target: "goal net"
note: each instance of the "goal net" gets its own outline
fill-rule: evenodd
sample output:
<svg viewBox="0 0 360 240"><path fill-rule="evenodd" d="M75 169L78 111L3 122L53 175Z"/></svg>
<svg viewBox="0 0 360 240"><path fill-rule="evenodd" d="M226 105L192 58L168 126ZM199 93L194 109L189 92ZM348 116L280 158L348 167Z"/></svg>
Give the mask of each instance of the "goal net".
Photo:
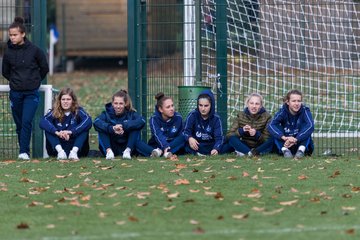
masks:
<svg viewBox="0 0 360 240"><path fill-rule="evenodd" d="M342 0L299 0L295 1L269 0L227 0L227 23L228 103L229 120L236 116L237 112L243 109L246 95L253 92L258 92L264 95L266 108L274 114L281 106L283 97L289 89L300 89L304 94L304 102L311 108L316 125L315 136L320 137L332 137L336 136L353 137L359 136L360 121L359 94L360 6L356 1ZM204 0L202 7L202 67L204 79L211 85L215 86L216 66L211 59L214 57L216 46L216 0Z"/></svg>

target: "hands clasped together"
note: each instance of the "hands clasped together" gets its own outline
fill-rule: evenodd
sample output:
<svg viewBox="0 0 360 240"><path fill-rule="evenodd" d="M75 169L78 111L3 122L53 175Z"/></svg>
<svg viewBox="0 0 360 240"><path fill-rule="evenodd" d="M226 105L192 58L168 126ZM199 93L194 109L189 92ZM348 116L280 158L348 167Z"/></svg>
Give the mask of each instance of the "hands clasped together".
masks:
<svg viewBox="0 0 360 240"><path fill-rule="evenodd" d="M55 134L60 138L66 140L64 141L68 141L70 138L72 134L72 131L67 130L63 130L61 131L56 131Z"/></svg>

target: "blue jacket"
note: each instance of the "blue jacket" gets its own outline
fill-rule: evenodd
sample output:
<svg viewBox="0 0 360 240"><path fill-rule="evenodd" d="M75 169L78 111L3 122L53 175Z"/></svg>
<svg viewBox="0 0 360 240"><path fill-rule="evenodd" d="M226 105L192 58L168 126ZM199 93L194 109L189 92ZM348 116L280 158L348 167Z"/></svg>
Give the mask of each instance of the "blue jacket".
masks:
<svg viewBox="0 0 360 240"><path fill-rule="evenodd" d="M271 135L276 139L281 139L282 136L292 136L296 138L300 142L309 138L310 138L314 130L314 123L310 109L306 106L302 105L299 111L296 115L292 115L290 112L287 104L284 104L280 110L278 111L273 119L269 124L268 129Z"/></svg>
<svg viewBox="0 0 360 240"><path fill-rule="evenodd" d="M42 79L44 79L49 70L47 61L46 56L42 50L25 38L24 40L24 44L20 45L13 45L9 39L8 44L7 42L8 47L4 54L3 58L2 69L2 75L9 81L10 89L17 91L29 91L39 89Z"/></svg>
<svg viewBox="0 0 360 240"><path fill-rule="evenodd" d="M154 146L160 146L161 149L165 149L169 147L170 146L169 142L170 142L182 133L183 127L183 123L182 116L177 112L175 112L173 117L170 119L166 121L163 119L161 114L155 106L155 111L153 115L150 119L150 127L152 135L149 141L149 145Z"/></svg>
<svg viewBox="0 0 360 240"><path fill-rule="evenodd" d="M96 131L101 131L101 132L109 134L112 138L116 138L118 142L127 142L129 132L136 130L139 130L143 128L145 124L145 120L141 115L134 111L129 111L125 110L125 112L119 115L116 115L111 103L107 103L105 106L105 110L94 120L94 127ZM122 135L115 134L113 127L117 124L122 124L124 130L124 134Z"/></svg>
<svg viewBox="0 0 360 240"><path fill-rule="evenodd" d="M63 121L61 122L56 118L54 118L53 114L53 110L51 110L41 119L39 124L40 128L49 133L53 134L57 131L68 130L72 131L72 136L75 137L81 133L90 129L92 125L92 121L90 116L85 111L82 107L80 107L77 115L75 117L75 114L71 113L67 116L65 114Z"/></svg>
<svg viewBox="0 0 360 240"><path fill-rule="evenodd" d="M209 117L205 120L202 118L198 108L198 103L199 99L197 99L197 108L189 113L185 122L183 134L187 142L190 137L195 138L199 143L201 149L201 145L213 146L212 148L219 151L224 142L223 130L221 120L219 116L215 111L215 101L213 93L209 90L204 90L199 94L207 94L211 99L211 107Z"/></svg>

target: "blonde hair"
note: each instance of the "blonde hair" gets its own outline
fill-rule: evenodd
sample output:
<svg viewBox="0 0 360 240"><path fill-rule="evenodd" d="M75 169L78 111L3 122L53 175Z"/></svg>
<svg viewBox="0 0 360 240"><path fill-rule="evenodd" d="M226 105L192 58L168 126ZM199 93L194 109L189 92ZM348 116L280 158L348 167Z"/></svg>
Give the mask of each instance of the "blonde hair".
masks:
<svg viewBox="0 0 360 240"><path fill-rule="evenodd" d="M248 103L252 97L258 97L260 100L261 106L264 106L264 100L262 96L263 95L261 95L257 93L252 93L249 95L248 96L245 101L246 107L248 104Z"/></svg>

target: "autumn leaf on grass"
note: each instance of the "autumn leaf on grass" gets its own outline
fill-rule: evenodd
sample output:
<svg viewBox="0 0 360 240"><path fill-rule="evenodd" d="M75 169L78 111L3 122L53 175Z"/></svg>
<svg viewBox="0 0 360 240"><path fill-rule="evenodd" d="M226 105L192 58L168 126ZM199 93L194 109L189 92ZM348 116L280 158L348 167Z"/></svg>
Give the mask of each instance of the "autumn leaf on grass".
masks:
<svg viewBox="0 0 360 240"><path fill-rule="evenodd" d="M249 175L250 174L245 171L243 171L242 176L244 177L248 177Z"/></svg>
<svg viewBox="0 0 360 240"><path fill-rule="evenodd" d="M236 159L232 158L230 159L226 159L225 162L231 163L236 161Z"/></svg>
<svg viewBox="0 0 360 240"><path fill-rule="evenodd" d="M249 214L235 214L231 216L235 219L242 220L243 220L248 218L249 216Z"/></svg>
<svg viewBox="0 0 360 240"><path fill-rule="evenodd" d="M338 170L337 170L330 176L328 177L331 178L335 178L340 175L340 171Z"/></svg>
<svg viewBox="0 0 360 240"><path fill-rule="evenodd" d="M139 207L143 207L148 205L148 202L143 202L145 203L141 203L135 204Z"/></svg>
<svg viewBox="0 0 360 240"><path fill-rule="evenodd" d="M21 223L17 225L17 229L28 229L29 227L30 226L26 223L22 222Z"/></svg>
<svg viewBox="0 0 360 240"><path fill-rule="evenodd" d="M348 234L351 235L355 234L355 229L351 228L353 229L349 229L345 231L347 235Z"/></svg>
<svg viewBox="0 0 360 240"><path fill-rule="evenodd" d="M123 181L127 182L131 182L135 180L133 179L127 179Z"/></svg>
<svg viewBox="0 0 360 240"><path fill-rule="evenodd" d="M173 185L188 185L191 183L186 179L177 179L176 181L175 179L175 184Z"/></svg>
<svg viewBox="0 0 360 240"><path fill-rule="evenodd" d="M347 207L343 206L342 209L342 210L347 211L352 211L356 210L356 207Z"/></svg>
<svg viewBox="0 0 360 240"><path fill-rule="evenodd" d="M302 174L303 175L298 176L299 181L300 180L305 180L309 178L307 176Z"/></svg>
<svg viewBox="0 0 360 240"><path fill-rule="evenodd" d="M224 197L221 192L217 192L215 196L214 197L215 199L220 200L224 200Z"/></svg>
<svg viewBox="0 0 360 240"><path fill-rule="evenodd" d="M22 178L21 177L20 182L34 183L38 183L38 181L32 180L28 178Z"/></svg>
<svg viewBox="0 0 360 240"><path fill-rule="evenodd" d="M147 197L148 196L152 193L148 192L137 192L136 195L138 199L146 199Z"/></svg>
<svg viewBox="0 0 360 240"><path fill-rule="evenodd" d="M99 212L99 215L98 213L99 218L104 218L108 215L107 214L103 212Z"/></svg>
<svg viewBox="0 0 360 240"><path fill-rule="evenodd" d="M263 215L269 216L270 215L274 215L279 213L283 211L285 209L283 208L279 208L281 209L277 209L270 211L265 211L264 210Z"/></svg>
<svg viewBox="0 0 360 240"><path fill-rule="evenodd" d="M188 222L191 222L189 223L195 225L199 224L199 221L197 221L192 219Z"/></svg>
<svg viewBox="0 0 360 240"><path fill-rule="evenodd" d="M360 191L360 187L352 187L351 191L354 192L359 192Z"/></svg>
<svg viewBox="0 0 360 240"><path fill-rule="evenodd" d="M40 202L32 201L29 205L28 203L28 207L33 207L41 205L44 205L44 203Z"/></svg>
<svg viewBox="0 0 360 240"><path fill-rule="evenodd" d="M133 222L137 222L140 220L134 216L129 216L128 219L129 221Z"/></svg>
<svg viewBox="0 0 360 240"><path fill-rule="evenodd" d="M192 233L200 234L204 234L205 233L204 229L200 228L202 227L198 227L192 231L194 232Z"/></svg>
<svg viewBox="0 0 360 240"><path fill-rule="evenodd" d="M114 166L100 166L98 167L102 170L108 170L114 168Z"/></svg>
<svg viewBox="0 0 360 240"><path fill-rule="evenodd" d="M93 173L91 172L82 172L81 171L80 176L87 176Z"/></svg>
<svg viewBox="0 0 360 240"><path fill-rule="evenodd" d="M242 194L242 195L247 197L250 198L260 198L262 196L259 189L253 189L250 194Z"/></svg>
<svg viewBox="0 0 360 240"><path fill-rule="evenodd" d="M46 228L49 229L54 229L55 227L55 225L53 224L50 224L46 225Z"/></svg>
<svg viewBox="0 0 360 240"><path fill-rule="evenodd" d="M87 196L82 196L81 199L83 201L90 201L91 197L91 195L85 195Z"/></svg>
<svg viewBox="0 0 360 240"><path fill-rule="evenodd" d="M285 206L291 206L297 203L298 201L298 199L294 199L296 200L288 201L279 202L280 205Z"/></svg>
<svg viewBox="0 0 360 240"><path fill-rule="evenodd" d="M118 225L123 225L127 222L123 221L116 221L115 224Z"/></svg>
<svg viewBox="0 0 360 240"><path fill-rule="evenodd" d="M258 212L263 212L265 209L266 208L254 207L253 206L252 210Z"/></svg>
<svg viewBox="0 0 360 240"><path fill-rule="evenodd" d="M168 194L167 197L170 198L175 198L179 197L180 193L178 192L174 192L176 193Z"/></svg>
<svg viewBox="0 0 360 240"><path fill-rule="evenodd" d="M173 205L171 206L162 208L166 211L170 211L174 209L175 208L177 207Z"/></svg>
<svg viewBox="0 0 360 240"><path fill-rule="evenodd" d="M92 160L92 162L96 165L101 163L101 160Z"/></svg>

